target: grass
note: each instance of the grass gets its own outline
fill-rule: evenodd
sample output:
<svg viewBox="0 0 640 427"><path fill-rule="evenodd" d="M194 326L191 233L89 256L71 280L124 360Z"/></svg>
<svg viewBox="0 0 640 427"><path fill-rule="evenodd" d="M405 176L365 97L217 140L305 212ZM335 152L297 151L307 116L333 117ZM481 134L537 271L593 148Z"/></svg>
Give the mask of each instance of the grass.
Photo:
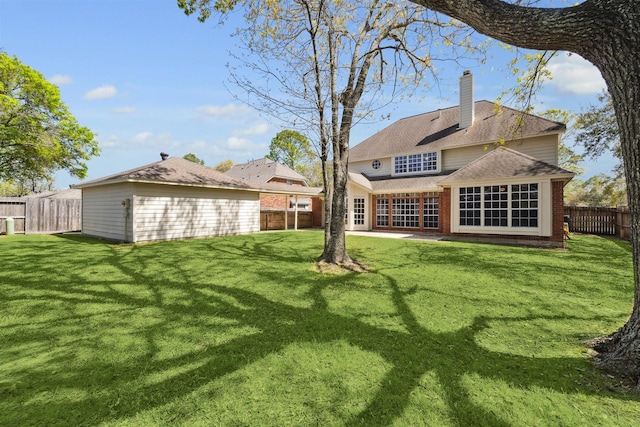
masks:
<svg viewBox="0 0 640 427"><path fill-rule="evenodd" d="M633 269L628 244L596 237L574 236L567 252L454 242L428 242L348 236L349 254L373 269L367 274L325 275L313 272L314 263L321 250L322 232L284 232L142 245L114 245L78 236L8 236L0 238L0 426L78 426L205 425L440 426L637 425L640 415L640 398L617 386L618 382L592 369L583 341L616 330L630 313L633 291Z"/></svg>

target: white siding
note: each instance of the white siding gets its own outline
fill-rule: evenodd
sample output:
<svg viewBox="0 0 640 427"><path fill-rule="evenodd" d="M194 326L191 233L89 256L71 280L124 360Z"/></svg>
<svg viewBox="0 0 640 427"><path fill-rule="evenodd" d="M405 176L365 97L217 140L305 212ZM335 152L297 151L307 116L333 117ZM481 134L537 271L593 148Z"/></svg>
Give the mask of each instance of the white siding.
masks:
<svg viewBox="0 0 640 427"><path fill-rule="evenodd" d="M82 189L82 233L91 236L120 241L130 241L132 238L132 216L125 217L126 208L121 203L126 199L133 200L133 184L116 184L106 186L86 188ZM131 208L128 212L132 212Z"/></svg>
<svg viewBox="0 0 640 427"><path fill-rule="evenodd" d="M555 166L558 166L558 135L551 135L549 136L539 137L530 139L525 142L520 141L516 142L515 141L508 144L508 148L515 150Z"/></svg>
<svg viewBox="0 0 640 427"><path fill-rule="evenodd" d="M391 158L378 158L382 166L378 169L373 169L372 165L373 159L364 161L356 162L349 162L349 172L363 173L368 176L372 177L379 176L388 176L392 175L393 168L392 167L392 163L393 163Z"/></svg>
<svg viewBox="0 0 640 427"><path fill-rule="evenodd" d="M196 237L202 237L259 232L259 215L260 209L259 194L255 192L206 189L164 185L146 185L138 184L134 204L135 241L167 240Z"/></svg>
<svg viewBox="0 0 640 427"><path fill-rule="evenodd" d="M533 138L522 141L515 141L507 142L506 146L509 148L550 164L558 166L558 139L556 135L551 135L542 137ZM487 145L481 145L456 148L443 151L441 155L442 159L442 171L451 171L459 169L487 153L495 147L492 143Z"/></svg>

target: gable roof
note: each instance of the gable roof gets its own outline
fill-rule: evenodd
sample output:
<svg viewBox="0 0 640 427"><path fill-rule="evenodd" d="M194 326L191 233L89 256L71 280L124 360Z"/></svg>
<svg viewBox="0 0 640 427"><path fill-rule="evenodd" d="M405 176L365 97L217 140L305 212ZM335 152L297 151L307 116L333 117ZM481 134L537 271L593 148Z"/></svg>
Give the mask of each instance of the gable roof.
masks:
<svg viewBox="0 0 640 427"><path fill-rule="evenodd" d="M441 185L445 185L457 182L477 181L484 180L523 177L531 177L552 176L556 178L570 180L574 175L574 173L564 169L536 159L532 157L511 149L504 147L499 147L475 160L453 173L445 177L437 182Z"/></svg>
<svg viewBox="0 0 640 427"><path fill-rule="evenodd" d="M283 194L293 194L318 195L323 189L313 187L291 186L283 184L272 184L253 182L232 177L213 169L179 157L173 157L133 169L74 185L73 188L86 188L128 182L164 184L204 187L210 188L254 191Z"/></svg>
<svg viewBox="0 0 640 427"><path fill-rule="evenodd" d="M231 177L213 169L179 157L173 157L167 159L122 172L75 185L74 188L85 188L95 186L126 182L148 182L152 183L197 184L204 186L251 189L251 185L245 181Z"/></svg>
<svg viewBox="0 0 640 427"><path fill-rule="evenodd" d="M502 139L511 140L555 133L563 133L566 129L566 125L502 106L499 112L495 112L495 103L484 100L474 103L475 111L475 119L472 126L464 129L459 129L459 107L457 106L401 119L363 141L349 150L349 157L351 162L367 160L403 154L419 153L459 147L492 143Z"/></svg>
<svg viewBox="0 0 640 427"><path fill-rule="evenodd" d="M267 182L274 178L280 178L290 180L302 181L307 186L305 177L286 166L267 158L255 160L246 163L233 165L231 169L225 173L228 175L236 178L258 182Z"/></svg>

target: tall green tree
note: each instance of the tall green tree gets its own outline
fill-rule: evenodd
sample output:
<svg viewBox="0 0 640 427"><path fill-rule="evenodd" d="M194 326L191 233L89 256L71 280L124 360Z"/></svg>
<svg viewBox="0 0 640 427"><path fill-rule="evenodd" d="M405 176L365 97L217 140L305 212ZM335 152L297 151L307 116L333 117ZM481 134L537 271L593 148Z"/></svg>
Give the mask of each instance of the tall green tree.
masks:
<svg viewBox="0 0 640 427"><path fill-rule="evenodd" d="M9 181L40 180L49 180L55 171L64 170L79 178L84 178L88 172L85 161L99 154L100 150L93 133L86 127L80 126L61 99L58 88L46 80L42 74L21 63L18 58L0 52L0 179Z"/></svg>
<svg viewBox="0 0 640 427"><path fill-rule="evenodd" d="M286 166L299 173L303 173L305 167L313 163L314 159L317 157L308 138L299 132L294 130L284 130L277 133L275 137L270 141L269 152L266 158L273 160Z"/></svg>
<svg viewBox="0 0 640 427"><path fill-rule="evenodd" d="M506 1L494 0L410 0L415 3L458 19L484 34L509 44L530 49L574 52L587 59L599 69L606 83L612 100L620 136L620 144L627 186L631 221L631 237L635 276L635 290L632 312L625 325L608 337L594 341L594 349L599 353L595 360L603 368L640 379L640 79L640 3L636 0L584 0L565 7L551 8L532 7L519 0Z"/></svg>
<svg viewBox="0 0 640 427"><path fill-rule="evenodd" d="M318 150L323 167L323 183L325 190L325 241L322 259L331 264L349 265L352 261L346 250L345 223L348 151L352 127L384 105L424 83L427 74L434 71L434 61L438 60L442 45L468 53L476 47L466 36L469 30L453 20L441 20L439 16L406 1L388 2L376 0L359 1L331 0L290 0L277 2L269 0L177 0L187 14L197 13L201 21L208 19L214 10L227 12L240 2L248 27L238 29L237 35L241 45L234 55L240 68L231 68L232 81L251 96L255 107L276 117L284 117L307 131L318 144ZM242 69L251 71L250 76L243 76ZM327 160L332 159L330 168Z"/></svg>
<svg viewBox="0 0 640 427"><path fill-rule="evenodd" d="M605 91L598 96L599 104L594 105L590 105L587 111L580 113L577 117L575 126L577 130L576 143L582 146L585 150L585 155L593 159L597 159L606 153L612 154L618 161L613 170L615 176L613 179L619 181L624 181L625 176L624 172L620 137L620 133L611 96Z"/></svg>

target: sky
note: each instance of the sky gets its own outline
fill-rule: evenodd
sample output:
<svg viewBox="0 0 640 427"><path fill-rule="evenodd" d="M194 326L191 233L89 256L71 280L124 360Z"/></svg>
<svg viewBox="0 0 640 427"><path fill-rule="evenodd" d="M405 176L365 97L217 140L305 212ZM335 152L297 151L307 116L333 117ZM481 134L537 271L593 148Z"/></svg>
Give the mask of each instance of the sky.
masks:
<svg viewBox="0 0 640 427"><path fill-rule="evenodd" d="M239 164L268 155L270 141L283 127L238 100L246 96L229 82L227 64L237 41L230 36L236 25L234 19L220 26L215 18L202 24L194 16L186 17L173 0L0 0L0 50L38 71L59 87L62 99L80 124L95 132L102 154L88 161L88 179L94 179L158 161L162 152L181 157L191 152L211 166L228 159ZM560 53L550 66L553 76L537 97L536 110L541 111L554 108L580 113L595 103L605 85L597 69L578 56ZM376 114L391 119L355 126L351 135L352 146L400 118L458 105L458 81L464 69L444 65L439 71L440 81L429 89L419 89L413 101L390 106ZM494 100L503 91L515 85L515 79L505 71L509 53L495 47L485 64L464 64L475 76L475 100ZM615 162L608 156L597 160L585 162L585 177L610 171ZM81 181L65 172L56 173L56 186L61 189Z"/></svg>

